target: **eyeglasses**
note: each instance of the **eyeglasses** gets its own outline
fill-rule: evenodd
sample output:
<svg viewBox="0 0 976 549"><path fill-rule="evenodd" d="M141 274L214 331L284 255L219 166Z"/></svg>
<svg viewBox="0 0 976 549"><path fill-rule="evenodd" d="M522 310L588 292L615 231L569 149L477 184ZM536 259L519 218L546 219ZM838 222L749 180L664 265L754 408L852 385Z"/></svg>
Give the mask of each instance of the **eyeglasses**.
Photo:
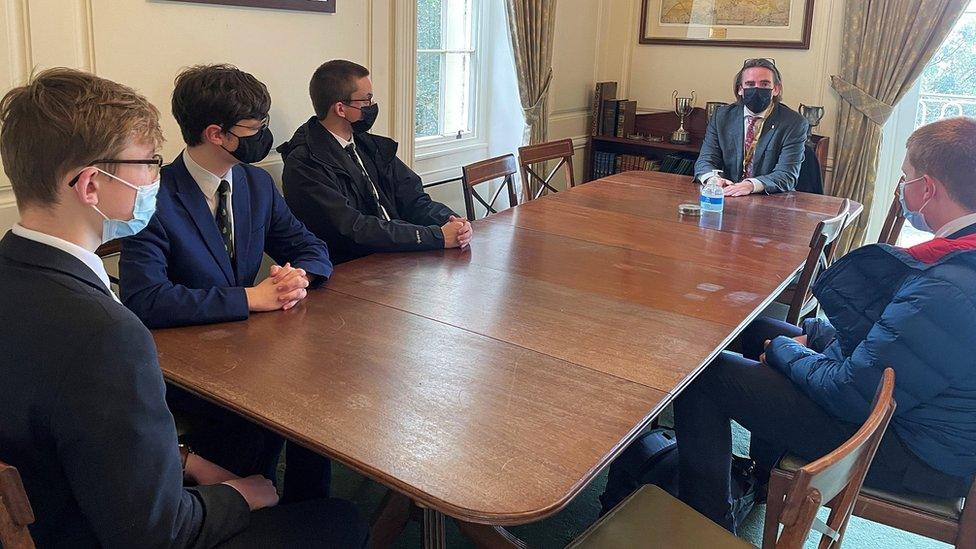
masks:
<svg viewBox="0 0 976 549"><path fill-rule="evenodd" d="M761 66L767 64L771 65L774 67L776 66L775 59L771 58L752 58L746 59L743 63L743 68L751 65L756 66Z"/></svg>
<svg viewBox="0 0 976 549"><path fill-rule="evenodd" d="M148 168L150 179L154 181L159 177L160 171L163 164L163 159L161 155L156 154L150 159L100 159L89 163L89 167L99 164L127 164L146 165ZM71 188L75 185L80 177L80 172L68 184Z"/></svg>
<svg viewBox="0 0 976 549"><path fill-rule="evenodd" d="M354 102L367 102L367 107L376 104L376 102L372 96L358 99L354 98L349 98L342 101L344 103L348 104ZM355 105L349 105L351 106L356 107Z"/></svg>
<svg viewBox="0 0 976 549"><path fill-rule="evenodd" d="M261 125L257 128L237 123L232 125L231 127L239 127L258 132L262 131L269 127L270 123L270 116L266 116L261 122Z"/></svg>

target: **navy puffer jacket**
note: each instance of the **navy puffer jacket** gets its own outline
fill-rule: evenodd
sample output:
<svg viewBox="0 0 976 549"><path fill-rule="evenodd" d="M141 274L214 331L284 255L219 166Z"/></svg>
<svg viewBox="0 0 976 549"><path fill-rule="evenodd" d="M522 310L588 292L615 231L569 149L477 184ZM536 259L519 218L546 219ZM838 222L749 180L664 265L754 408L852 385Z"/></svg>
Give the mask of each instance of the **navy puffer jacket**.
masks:
<svg viewBox="0 0 976 549"><path fill-rule="evenodd" d="M933 468L951 475L966 476L976 473L976 234L953 239L940 238L907 250L885 245L869 245L851 252L823 273L813 290L830 322L815 318L804 323L810 349L785 336L772 341L766 352L767 363L789 376L804 392L836 418L858 424L865 420L884 368L891 366L896 374L895 398L897 405L891 425L904 444Z"/></svg>

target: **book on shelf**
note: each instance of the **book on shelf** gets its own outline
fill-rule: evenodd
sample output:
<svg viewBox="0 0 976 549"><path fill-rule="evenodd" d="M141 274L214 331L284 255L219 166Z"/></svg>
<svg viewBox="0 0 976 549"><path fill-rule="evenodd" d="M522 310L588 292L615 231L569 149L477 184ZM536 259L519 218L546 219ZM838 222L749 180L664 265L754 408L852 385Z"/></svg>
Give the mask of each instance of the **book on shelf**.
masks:
<svg viewBox="0 0 976 549"><path fill-rule="evenodd" d="M612 137L616 135L620 103L626 100L615 99L603 100L603 107L601 131L600 135Z"/></svg>
<svg viewBox="0 0 976 549"><path fill-rule="evenodd" d="M618 173L630 171L662 171L662 164L660 161L647 158L641 155L629 154L621 154L605 151L595 151L593 154L593 168L592 179L597 179ZM671 158L670 162L675 163L681 160L680 158Z"/></svg>
<svg viewBox="0 0 976 549"><path fill-rule="evenodd" d="M590 135L594 136L601 135L602 114L603 100L612 99L616 97L617 89L617 82L597 82L595 88L591 106Z"/></svg>
<svg viewBox="0 0 976 549"><path fill-rule="evenodd" d="M617 121L615 135L618 137L627 138L635 133L635 126L637 102L630 100L624 100L619 102Z"/></svg>

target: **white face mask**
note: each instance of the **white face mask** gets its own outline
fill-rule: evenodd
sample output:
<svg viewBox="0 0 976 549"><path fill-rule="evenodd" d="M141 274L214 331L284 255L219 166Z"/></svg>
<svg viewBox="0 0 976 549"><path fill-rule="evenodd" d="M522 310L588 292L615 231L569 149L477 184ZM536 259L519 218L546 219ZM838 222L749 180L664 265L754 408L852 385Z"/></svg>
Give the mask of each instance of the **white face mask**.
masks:
<svg viewBox="0 0 976 549"><path fill-rule="evenodd" d="M102 243L117 239L135 235L146 227L156 210L156 199L160 184L158 179L150 185L136 186L122 179L103 170L96 168L105 175L135 190L136 194L133 210L132 219L128 220L111 219L94 205L91 206L104 218L103 224Z"/></svg>

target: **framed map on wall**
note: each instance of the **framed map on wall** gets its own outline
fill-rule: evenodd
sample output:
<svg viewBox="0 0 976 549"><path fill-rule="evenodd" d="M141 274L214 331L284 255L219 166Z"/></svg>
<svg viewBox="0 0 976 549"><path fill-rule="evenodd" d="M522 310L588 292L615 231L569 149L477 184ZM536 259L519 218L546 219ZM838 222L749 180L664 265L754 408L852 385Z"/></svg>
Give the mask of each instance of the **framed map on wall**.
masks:
<svg viewBox="0 0 976 549"><path fill-rule="evenodd" d="M640 44L670 44L809 49L814 0L642 0Z"/></svg>
<svg viewBox="0 0 976 549"><path fill-rule="evenodd" d="M328 13L335 13L336 9L336 0L178 0L186 2L238 6L289 10L323 12Z"/></svg>

